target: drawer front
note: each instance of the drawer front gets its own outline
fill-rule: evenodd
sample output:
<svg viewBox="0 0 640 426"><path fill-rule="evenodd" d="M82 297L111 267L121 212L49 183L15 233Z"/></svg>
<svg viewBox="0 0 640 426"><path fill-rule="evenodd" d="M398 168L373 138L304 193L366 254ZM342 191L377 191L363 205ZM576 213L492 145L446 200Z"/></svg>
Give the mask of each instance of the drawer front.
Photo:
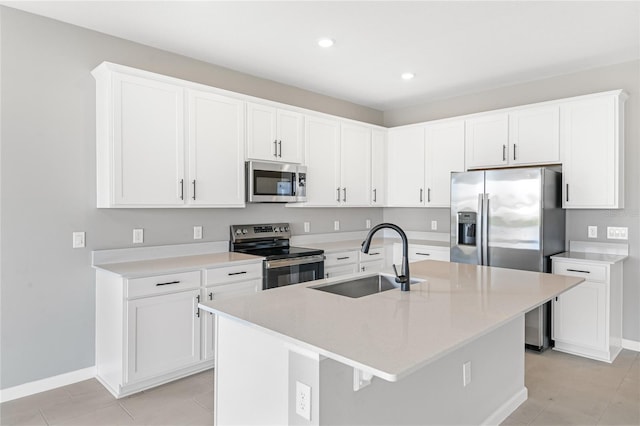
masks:
<svg viewBox="0 0 640 426"><path fill-rule="evenodd" d="M383 260L384 258L384 248L371 248L368 254L367 253L359 252L359 253L360 259L359 257L360 262L367 262L379 260Z"/></svg>
<svg viewBox="0 0 640 426"><path fill-rule="evenodd" d="M129 298L133 298L177 292L200 287L201 281L201 275L200 271L192 271L183 273L169 274L140 278L128 279L126 284L125 297Z"/></svg>
<svg viewBox="0 0 640 426"><path fill-rule="evenodd" d="M607 266L587 263L580 263L556 261L554 259L553 264L553 273L561 275L575 276L582 277L591 281L601 281L603 282L607 280Z"/></svg>
<svg viewBox="0 0 640 426"><path fill-rule="evenodd" d="M208 286L221 285L241 281L245 281L262 278L262 262L258 263L235 265L226 266L218 268L207 269L205 272L205 285Z"/></svg>
<svg viewBox="0 0 640 426"><path fill-rule="evenodd" d="M324 264L325 268L333 266L351 264L358 262L358 251L350 251L346 252L342 252L325 254L325 262Z"/></svg>

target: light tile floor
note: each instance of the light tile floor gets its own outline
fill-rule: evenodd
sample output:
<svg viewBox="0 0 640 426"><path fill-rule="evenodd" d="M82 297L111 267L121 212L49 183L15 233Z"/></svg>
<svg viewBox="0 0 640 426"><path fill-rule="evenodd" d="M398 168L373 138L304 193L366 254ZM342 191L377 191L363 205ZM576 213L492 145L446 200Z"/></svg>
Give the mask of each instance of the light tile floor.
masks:
<svg viewBox="0 0 640 426"><path fill-rule="evenodd" d="M526 353L526 385L529 391L529 398L502 425L640 425L640 353L624 350L612 365L549 350L543 354ZM114 399L96 380L89 380L5 403L0 405L0 426L37 425L213 425L213 369L205 372L118 400Z"/></svg>

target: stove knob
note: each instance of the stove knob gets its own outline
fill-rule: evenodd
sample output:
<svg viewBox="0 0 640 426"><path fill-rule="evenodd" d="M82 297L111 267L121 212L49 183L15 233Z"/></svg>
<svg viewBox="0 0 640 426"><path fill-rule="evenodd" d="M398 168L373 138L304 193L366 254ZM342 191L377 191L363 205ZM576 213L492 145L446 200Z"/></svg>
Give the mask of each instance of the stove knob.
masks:
<svg viewBox="0 0 640 426"><path fill-rule="evenodd" d="M242 234L247 234L248 232L246 228L242 229Z"/></svg>
<svg viewBox="0 0 640 426"><path fill-rule="evenodd" d="M235 234L238 235L242 234L242 233L241 229L236 229Z"/></svg>
<svg viewBox="0 0 640 426"><path fill-rule="evenodd" d="M290 231L289 230L289 227L287 226L282 229L286 232Z"/></svg>
<svg viewBox="0 0 640 426"><path fill-rule="evenodd" d="M279 232L280 230L280 228L279 227L275 227L274 230L274 232Z"/></svg>

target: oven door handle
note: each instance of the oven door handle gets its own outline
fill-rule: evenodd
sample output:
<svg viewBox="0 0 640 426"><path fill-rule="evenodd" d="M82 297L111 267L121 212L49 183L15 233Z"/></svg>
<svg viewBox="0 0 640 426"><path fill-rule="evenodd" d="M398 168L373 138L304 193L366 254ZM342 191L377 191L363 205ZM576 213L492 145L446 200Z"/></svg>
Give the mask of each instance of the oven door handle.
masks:
<svg viewBox="0 0 640 426"><path fill-rule="evenodd" d="M272 269L285 267L306 264L310 264L322 262L324 261L324 255L311 255L313 256L308 256L292 258L272 260L266 260L265 265L266 269Z"/></svg>

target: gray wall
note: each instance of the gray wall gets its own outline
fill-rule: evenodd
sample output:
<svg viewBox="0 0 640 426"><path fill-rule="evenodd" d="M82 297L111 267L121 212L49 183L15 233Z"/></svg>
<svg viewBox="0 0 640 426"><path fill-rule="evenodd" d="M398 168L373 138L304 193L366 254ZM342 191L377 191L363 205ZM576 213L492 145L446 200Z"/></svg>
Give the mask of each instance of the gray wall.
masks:
<svg viewBox="0 0 640 426"><path fill-rule="evenodd" d="M1 77L1 188L1 270L0 389L88 367L94 365L94 325L95 307L94 274L90 266L90 252L96 249L132 247L132 228L145 228L145 245L192 243L192 225L203 225L204 241L228 240L229 224L269 221L290 221L294 234L302 233L302 222L310 221L312 233L333 232L333 220L340 220L342 231L364 230L366 218L377 224L382 218L382 209L298 209L275 205L252 205L244 209L153 210L97 209L95 187L95 83L89 71L106 60L252 95L376 124L382 124L382 112L243 74L5 7L0 7ZM71 249L72 231L86 231L87 248Z"/></svg>
<svg viewBox="0 0 640 426"><path fill-rule="evenodd" d="M623 88L630 95L625 107L625 208L618 210L567 210L567 240L587 240L587 225L597 225L599 238L591 241L610 242L621 242L606 239L606 226L624 226L629 228L630 257L624 263L623 337L640 342L640 258L640 118L640 61L635 61L536 81L433 102L415 107L384 112L384 124L390 127L543 101ZM435 219L442 213L416 209L403 209L384 209L384 219L390 221L396 220L409 229L427 231L431 218ZM439 226L439 231L447 232L448 228ZM445 220L449 223L448 214Z"/></svg>

